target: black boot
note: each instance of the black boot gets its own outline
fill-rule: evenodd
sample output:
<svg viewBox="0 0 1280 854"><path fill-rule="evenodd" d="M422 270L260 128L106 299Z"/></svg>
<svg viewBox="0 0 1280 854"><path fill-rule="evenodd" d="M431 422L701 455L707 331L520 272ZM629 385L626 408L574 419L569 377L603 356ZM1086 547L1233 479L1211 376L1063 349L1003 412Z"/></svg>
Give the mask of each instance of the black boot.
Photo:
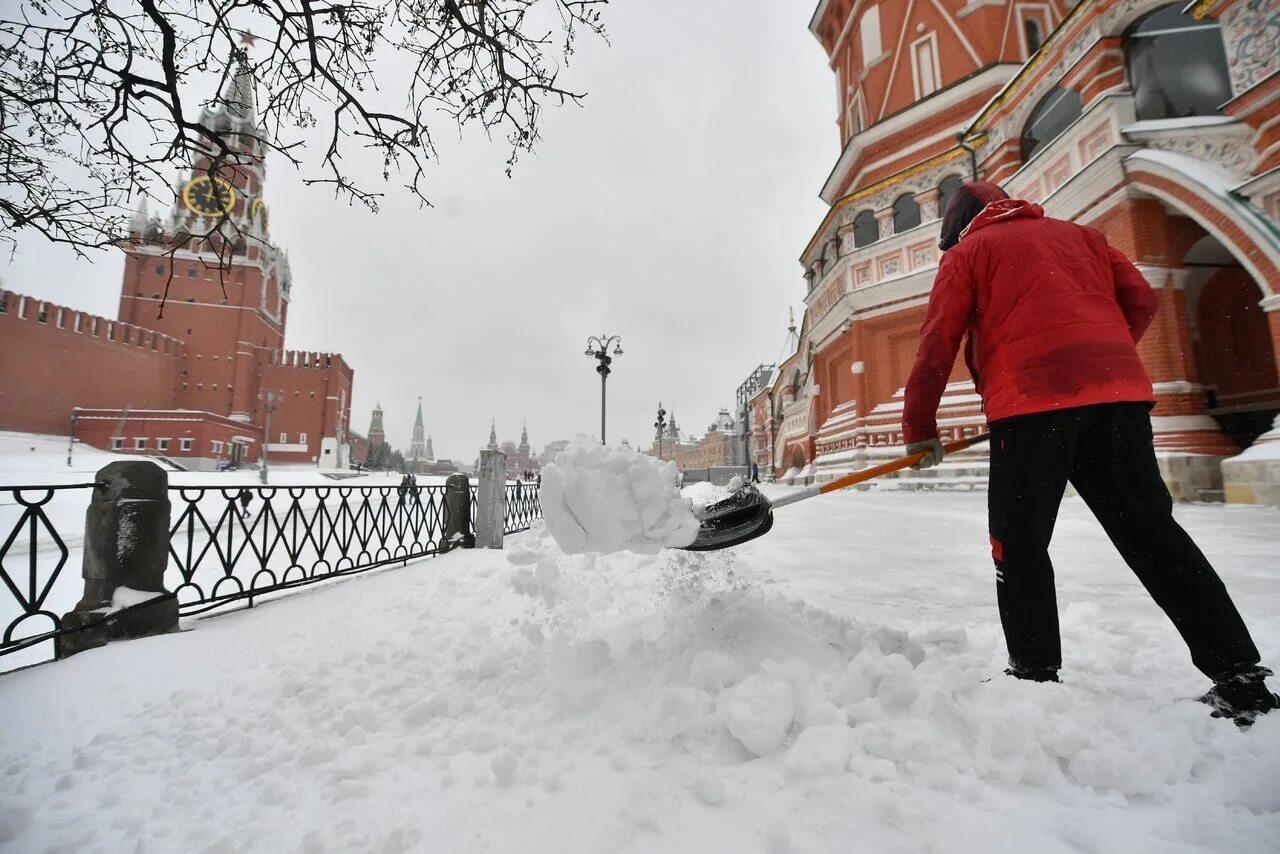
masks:
<svg viewBox="0 0 1280 854"><path fill-rule="evenodd" d="M1005 674L1023 680L1038 682L1045 682L1060 683L1057 669L1046 669L1016 670L1011 667L1004 671Z"/></svg>
<svg viewBox="0 0 1280 854"><path fill-rule="evenodd" d="M1265 683L1265 678L1273 674L1267 668L1257 668L1249 671L1219 680L1200 700L1212 708L1211 716L1231 718L1240 728L1248 728L1258 716L1280 708L1280 696L1270 692Z"/></svg>

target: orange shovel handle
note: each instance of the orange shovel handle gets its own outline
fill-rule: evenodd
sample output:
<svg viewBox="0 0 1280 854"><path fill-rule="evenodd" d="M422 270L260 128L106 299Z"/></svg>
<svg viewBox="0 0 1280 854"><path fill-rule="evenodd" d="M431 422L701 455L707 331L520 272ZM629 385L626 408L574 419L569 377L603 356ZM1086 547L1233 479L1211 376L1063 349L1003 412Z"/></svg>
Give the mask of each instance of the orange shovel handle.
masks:
<svg viewBox="0 0 1280 854"><path fill-rule="evenodd" d="M819 489L819 493L825 494L877 478L886 474L914 466L924 458L926 452L918 452L880 465L843 476L823 485ZM944 447L946 454L954 454L965 450L973 446L987 441L990 437L989 433L983 433L972 437L945 444Z"/></svg>

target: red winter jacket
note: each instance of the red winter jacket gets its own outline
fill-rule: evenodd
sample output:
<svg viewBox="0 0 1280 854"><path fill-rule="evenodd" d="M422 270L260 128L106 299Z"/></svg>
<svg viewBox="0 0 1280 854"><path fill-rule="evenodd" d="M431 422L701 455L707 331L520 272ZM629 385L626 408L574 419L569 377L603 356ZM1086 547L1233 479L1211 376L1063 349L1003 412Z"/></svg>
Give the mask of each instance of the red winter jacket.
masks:
<svg viewBox="0 0 1280 854"><path fill-rule="evenodd" d="M1121 401L1154 401L1153 389L1135 347L1156 314L1157 296L1133 264L1094 229L1046 217L1041 206L1010 198L988 204L962 233L959 243L944 253L934 283L914 365L905 390L903 425L906 443L926 441L937 436L936 413L962 338L968 333L965 358L976 383L988 421L1062 408Z"/></svg>

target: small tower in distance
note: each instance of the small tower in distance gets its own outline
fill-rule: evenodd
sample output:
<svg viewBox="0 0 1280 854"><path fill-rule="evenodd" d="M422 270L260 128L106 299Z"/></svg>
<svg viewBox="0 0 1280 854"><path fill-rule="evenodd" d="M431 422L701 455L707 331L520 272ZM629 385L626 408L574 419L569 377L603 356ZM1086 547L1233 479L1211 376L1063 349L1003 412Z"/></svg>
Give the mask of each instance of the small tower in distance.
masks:
<svg viewBox="0 0 1280 854"><path fill-rule="evenodd" d="M370 446L382 445L385 441L385 433L383 425L383 410L378 402L372 411L372 416L367 438Z"/></svg>
<svg viewBox="0 0 1280 854"><path fill-rule="evenodd" d="M518 452L521 458L527 461L529 458L530 449L527 432L527 420L522 426L522 431L520 443L518 447Z"/></svg>
<svg viewBox="0 0 1280 854"><path fill-rule="evenodd" d="M499 450L499 446L496 434L496 420L491 420L491 428L487 448L489 450Z"/></svg>
<svg viewBox="0 0 1280 854"><path fill-rule="evenodd" d="M430 459L425 442L425 430L422 409L421 397L419 397L415 421L413 428L412 438L407 459L410 464L420 463Z"/></svg>

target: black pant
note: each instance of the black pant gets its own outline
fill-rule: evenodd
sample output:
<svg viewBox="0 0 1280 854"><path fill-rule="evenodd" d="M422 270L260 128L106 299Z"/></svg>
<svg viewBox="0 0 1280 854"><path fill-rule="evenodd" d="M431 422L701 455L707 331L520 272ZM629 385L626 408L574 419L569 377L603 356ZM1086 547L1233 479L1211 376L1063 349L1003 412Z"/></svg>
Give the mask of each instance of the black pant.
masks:
<svg viewBox="0 0 1280 854"><path fill-rule="evenodd" d="M1172 500L1157 468L1148 403L1115 403L1071 408L992 422L989 521L992 550L996 566L999 609L1012 668L1017 674L1058 669L1062 662L1053 570L1048 551L1059 506L1068 481L1076 488L1130 568L1183 636L1196 667L1216 681L1256 669L1260 656L1240 615L1214 569L1172 515Z"/></svg>

